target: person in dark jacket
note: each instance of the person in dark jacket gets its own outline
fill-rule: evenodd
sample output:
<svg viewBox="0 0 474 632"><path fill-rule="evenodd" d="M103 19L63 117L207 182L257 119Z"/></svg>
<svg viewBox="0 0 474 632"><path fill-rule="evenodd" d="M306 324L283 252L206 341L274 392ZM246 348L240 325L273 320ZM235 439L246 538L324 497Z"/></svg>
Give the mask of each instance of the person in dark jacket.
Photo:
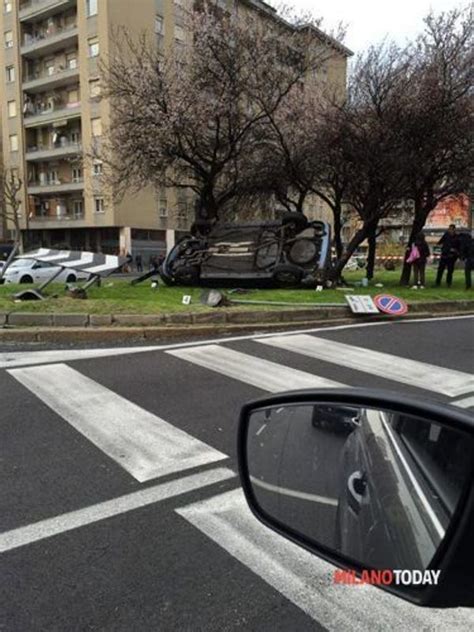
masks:
<svg viewBox="0 0 474 632"><path fill-rule="evenodd" d="M474 268L474 240L471 234L464 233L460 235L461 247L460 255L464 262L465 280L465 286L466 290L472 289L472 272Z"/></svg>
<svg viewBox="0 0 474 632"><path fill-rule="evenodd" d="M424 232L419 232L416 237L413 244L419 256L413 260L414 280L414 288L424 289L425 283L425 272L427 260L430 256L430 249L426 241Z"/></svg>
<svg viewBox="0 0 474 632"><path fill-rule="evenodd" d="M459 256L460 245L459 238L455 225L451 224L448 229L437 243L442 246L441 255L439 262L436 280L436 286L440 286L445 269L447 269L447 275L446 279L448 287L451 287L455 263Z"/></svg>

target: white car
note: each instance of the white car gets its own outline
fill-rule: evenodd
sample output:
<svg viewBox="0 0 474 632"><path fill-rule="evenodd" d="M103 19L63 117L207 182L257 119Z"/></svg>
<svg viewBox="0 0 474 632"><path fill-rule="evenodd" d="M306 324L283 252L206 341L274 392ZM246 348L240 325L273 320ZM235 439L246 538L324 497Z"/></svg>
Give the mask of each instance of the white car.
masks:
<svg viewBox="0 0 474 632"><path fill-rule="evenodd" d="M60 267L51 263L39 261L32 259L18 258L13 261L4 274L4 284L15 283L28 284L45 281L52 277L54 273L58 271ZM88 280L89 274L72 269L65 269L53 280L56 282L64 282L73 283L79 280Z"/></svg>

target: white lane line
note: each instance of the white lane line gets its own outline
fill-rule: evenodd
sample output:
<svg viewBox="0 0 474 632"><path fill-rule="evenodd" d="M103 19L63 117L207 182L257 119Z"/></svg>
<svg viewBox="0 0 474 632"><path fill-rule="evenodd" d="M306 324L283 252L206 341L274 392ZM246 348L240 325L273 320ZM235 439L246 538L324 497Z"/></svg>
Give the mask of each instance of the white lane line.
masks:
<svg viewBox="0 0 474 632"><path fill-rule="evenodd" d="M203 347L166 351L171 355L259 388L271 392L277 392L285 390L304 388L333 388L343 386L340 383L259 358L217 345L209 345Z"/></svg>
<svg viewBox="0 0 474 632"><path fill-rule="evenodd" d="M457 406L463 408L469 408L474 407L474 396L471 396L466 398L451 402L452 405Z"/></svg>
<svg viewBox="0 0 474 632"><path fill-rule="evenodd" d="M300 354L352 369L410 385L416 387L454 397L474 390L474 376L467 373L368 349L303 334L291 336L277 336L265 339L258 339L257 342Z"/></svg>
<svg viewBox="0 0 474 632"><path fill-rule="evenodd" d="M252 476L249 477L253 484L266 490L274 492L282 495L323 504L325 504L337 507L338 505L338 500L333 498L317 495L290 489L283 487L277 486L261 480Z"/></svg>
<svg viewBox="0 0 474 632"><path fill-rule="evenodd" d="M236 475L228 468L216 468L205 472L187 476L138 491L110 500L21 527L0 534L0 552L4 552L100 521L156 503L160 501L229 479Z"/></svg>
<svg viewBox="0 0 474 632"><path fill-rule="evenodd" d="M34 352L30 351L26 352L7 352L0 355L0 368L11 368L21 366L31 366L41 364L45 364L83 360L132 354L143 352L155 351L159 349L156 345L147 347L134 347L83 349L38 351Z"/></svg>
<svg viewBox="0 0 474 632"><path fill-rule="evenodd" d="M20 366L27 366L57 362L68 362L77 360L116 356L155 351L164 351L174 349L198 347L216 343L220 344L224 343L267 338L275 336L281 336L282 332L274 333L255 333L229 337L208 339L182 343L163 345L124 347L101 348L77 350L31 351L25 352L6 352L0 353L0 368L10 368ZM361 324L340 325L329 327L322 327L306 329L291 330L285 331L284 335L312 334L320 332L325 332L372 327L396 327L400 325L409 325L413 323L433 322L472 319L474 316L461 316L417 319L381 322L372 322Z"/></svg>
<svg viewBox="0 0 474 632"><path fill-rule="evenodd" d="M420 608L369 585L350 586L332 584L332 575L335 567L265 527L254 517L246 503L241 490L237 489L175 510L179 514L307 614L331 632L339 632L346 629L355 632L386 629L403 630L453 629L453 621L457 630L468 630L474 623L474 614L466 609L433 610Z"/></svg>
<svg viewBox="0 0 474 632"><path fill-rule="evenodd" d="M31 368L15 369L8 371L12 376L140 482L225 459L227 456L85 376L64 364L57 364Z"/></svg>

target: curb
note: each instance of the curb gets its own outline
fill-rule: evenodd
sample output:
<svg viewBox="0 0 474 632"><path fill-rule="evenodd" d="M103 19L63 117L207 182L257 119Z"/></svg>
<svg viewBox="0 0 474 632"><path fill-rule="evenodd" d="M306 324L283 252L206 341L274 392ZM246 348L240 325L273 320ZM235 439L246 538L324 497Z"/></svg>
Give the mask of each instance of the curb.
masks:
<svg viewBox="0 0 474 632"><path fill-rule="evenodd" d="M134 326L82 327L32 327L0 329L0 342L56 343L67 342L115 342L124 340L133 341L161 341L178 338L201 337L213 338L222 335L230 335L242 333L258 334L276 332L290 329L295 330L353 324L365 324L371 322L398 322L422 318L435 318L439 314L428 312L418 312L401 317L383 316L361 316L340 318L303 320L299 321L262 322L223 324L204 324L191 327L185 325L143 326L138 327ZM448 316L466 316L473 315L473 311L467 312L450 312Z"/></svg>
<svg viewBox="0 0 474 632"><path fill-rule="evenodd" d="M127 327L144 328L183 325L193 325L193 330L202 325L239 325L267 323L293 323L355 318L345 303L338 306L319 305L309 308L301 308L295 307L291 309L228 310L217 308L213 311L197 312L182 312L167 314L118 314L52 313L18 312L0 313L0 327L82 328ZM439 314L457 312L474 313L474 300L461 300L457 301L409 302L410 315L422 313ZM363 316L355 316L359 319Z"/></svg>

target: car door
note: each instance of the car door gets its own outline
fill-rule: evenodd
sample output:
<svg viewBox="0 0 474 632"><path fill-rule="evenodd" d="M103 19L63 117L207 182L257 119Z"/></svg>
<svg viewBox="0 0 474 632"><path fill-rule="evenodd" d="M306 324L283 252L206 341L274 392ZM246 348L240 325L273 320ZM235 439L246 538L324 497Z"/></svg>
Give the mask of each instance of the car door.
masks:
<svg viewBox="0 0 474 632"><path fill-rule="evenodd" d="M50 278L53 274L59 270L59 266L54 266L48 262L40 261L36 261L33 266L32 271L34 282L42 282Z"/></svg>

